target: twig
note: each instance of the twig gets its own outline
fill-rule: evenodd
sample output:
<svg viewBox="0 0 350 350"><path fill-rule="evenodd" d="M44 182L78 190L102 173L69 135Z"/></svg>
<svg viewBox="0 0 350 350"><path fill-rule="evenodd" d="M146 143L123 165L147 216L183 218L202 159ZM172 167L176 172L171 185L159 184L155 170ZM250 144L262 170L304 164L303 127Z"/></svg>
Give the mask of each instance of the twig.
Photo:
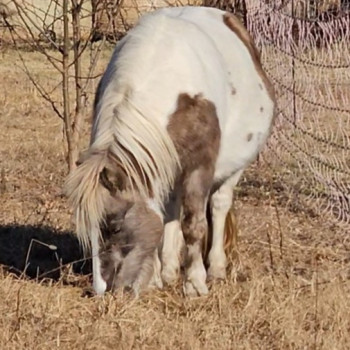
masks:
<svg viewBox="0 0 350 350"><path fill-rule="evenodd" d="M266 232L266 233L268 241L269 247L269 248L270 266L272 274L271 275L274 286L275 284L274 275L275 269L274 264L274 260L272 250L272 242L270 234L268 228Z"/></svg>
<svg viewBox="0 0 350 350"><path fill-rule="evenodd" d="M39 27L35 21L27 15L26 11L30 11L27 9L25 10L16 0L12 0L12 1L16 7L18 15L33 40L34 43L37 43L37 39L30 26L29 23L41 34L45 36L45 30ZM60 70L60 68L54 63L54 59L55 60L59 62L60 61L50 56L46 54L46 56L49 60L52 65L58 70ZM50 37L46 38L49 40L50 44L58 50L59 50L59 46L56 42L52 41ZM44 51L40 45L37 45L38 50L44 53ZM26 18L22 17L24 15ZM40 22L44 23L43 21Z"/></svg>
<svg viewBox="0 0 350 350"><path fill-rule="evenodd" d="M12 340L16 332L20 330L20 326L22 318L20 314L20 305L21 307L20 298L20 292L24 285L23 285L18 289L17 293L16 304L16 320L17 318L16 324L13 331L10 336L6 343L7 344Z"/></svg>
<svg viewBox="0 0 350 350"><path fill-rule="evenodd" d="M318 300L319 294L318 275L318 257L316 253L315 262L315 280L316 278L315 285L315 306L314 304L315 310L315 316L314 321L315 325L314 340L314 350L317 350L317 348L318 332L319 328L317 324L318 322Z"/></svg>
<svg viewBox="0 0 350 350"><path fill-rule="evenodd" d="M33 244L34 243L40 244L40 245L44 246L53 251L56 251L57 249L58 248L54 245L45 243L40 241L36 239L31 239L31 241L29 245L27 253L25 263L24 272L25 274L28 266L29 266L28 262L31 252Z"/></svg>
<svg viewBox="0 0 350 350"><path fill-rule="evenodd" d="M279 236L279 242L280 258L283 266L285 267L284 261L283 244L284 240L283 238L283 234L281 222L279 212L278 206L276 198L274 191L272 180L272 176L270 176L270 193L271 193L274 204L274 206L273 204L275 210L278 228ZM284 272L287 279L289 279L289 276L285 268L284 267Z"/></svg>
<svg viewBox="0 0 350 350"><path fill-rule="evenodd" d="M58 267L50 270L43 273L38 276L39 279L43 278L48 275L52 273L62 269L64 267L68 266L68 265L77 263L81 262L85 262L91 260L91 257L86 258L86 257L64 264L62 264Z"/></svg>
<svg viewBox="0 0 350 350"><path fill-rule="evenodd" d="M51 98L49 94L33 77L29 70L17 44L17 42L14 36L13 35L13 31L14 30L10 29L10 34L15 47L17 53L23 66L23 70L43 99L50 103L52 108L59 118L63 119L62 115L56 106L54 101Z"/></svg>

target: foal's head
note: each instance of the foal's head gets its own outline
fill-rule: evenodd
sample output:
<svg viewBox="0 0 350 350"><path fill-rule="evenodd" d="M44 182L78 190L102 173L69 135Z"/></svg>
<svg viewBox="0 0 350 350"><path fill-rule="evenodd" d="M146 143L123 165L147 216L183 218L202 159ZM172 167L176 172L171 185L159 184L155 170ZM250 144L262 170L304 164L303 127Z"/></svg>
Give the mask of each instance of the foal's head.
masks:
<svg viewBox="0 0 350 350"><path fill-rule="evenodd" d="M152 209L148 202L132 194L123 187L122 177L118 176L118 172L113 171L113 177L106 176L106 172L102 172L100 181L103 186L108 192L105 202L105 216L100 228L102 235L99 246L100 272L102 279L106 282L107 290L114 290L121 287L128 287L133 289L136 293L148 284L153 272L153 261L154 253L158 246L163 232L163 224L161 218L154 209ZM114 180L119 182L118 189L113 186Z"/></svg>

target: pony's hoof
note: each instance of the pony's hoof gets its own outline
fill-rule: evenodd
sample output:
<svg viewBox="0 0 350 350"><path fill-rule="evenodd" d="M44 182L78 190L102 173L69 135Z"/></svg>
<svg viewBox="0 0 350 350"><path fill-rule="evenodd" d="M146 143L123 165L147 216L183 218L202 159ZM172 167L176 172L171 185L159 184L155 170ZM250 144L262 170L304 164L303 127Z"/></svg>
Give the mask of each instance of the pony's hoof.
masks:
<svg viewBox="0 0 350 350"><path fill-rule="evenodd" d="M168 267L163 269L161 273L162 279L163 280L165 284L170 285L174 284L177 281L178 277L178 269L174 268L170 268Z"/></svg>
<svg viewBox="0 0 350 350"><path fill-rule="evenodd" d="M208 288L205 283L203 283L199 281L189 281L189 280L185 282L184 287L184 293L186 297L194 297L207 295L209 291L208 292Z"/></svg>
<svg viewBox="0 0 350 350"><path fill-rule="evenodd" d="M153 276L148 285L148 288L153 289L163 289L163 284L162 280L160 276Z"/></svg>
<svg viewBox="0 0 350 350"><path fill-rule="evenodd" d="M217 267L209 267L208 271L207 278L208 281L225 280L226 278L226 267L221 267L215 266Z"/></svg>

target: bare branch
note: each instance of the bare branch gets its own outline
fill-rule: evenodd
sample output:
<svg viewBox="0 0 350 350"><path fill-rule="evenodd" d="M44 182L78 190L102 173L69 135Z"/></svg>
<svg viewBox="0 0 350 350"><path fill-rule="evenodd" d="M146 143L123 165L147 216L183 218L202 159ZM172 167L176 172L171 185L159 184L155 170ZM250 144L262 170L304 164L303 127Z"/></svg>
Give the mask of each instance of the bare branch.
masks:
<svg viewBox="0 0 350 350"><path fill-rule="evenodd" d="M56 62L60 63L62 62L58 59L48 54L40 44L39 46L38 40L32 30L29 24L30 23L43 35L45 35L45 31L36 25L32 19L28 16L22 6L20 6L16 0L13 0L18 12L18 14L27 31L32 39L32 46L34 46L38 51L42 53L55 68L56 69L61 72L61 68L58 66ZM60 50L59 46L56 43L52 42L51 38L49 39L53 46L58 50Z"/></svg>
<svg viewBox="0 0 350 350"><path fill-rule="evenodd" d="M62 77L63 81L62 85L63 105L63 114L65 126L66 136L68 147L68 164L70 171L73 166L73 161L71 153L73 140L72 139L73 130L72 128L70 112L69 93L69 80L68 76L69 64L69 49L70 45L69 38L69 29L68 6L68 0L63 0L63 8L64 30L64 40L62 52L63 58L62 63L63 61Z"/></svg>
<svg viewBox="0 0 350 350"><path fill-rule="evenodd" d="M39 93L42 98L46 101L49 102L52 108L59 118L63 119L63 117L59 110L50 96L50 95L34 78L30 72L27 66L20 49L18 48L17 43L13 35L13 30L14 29L10 28L10 33L17 53L20 59L23 66L23 70L28 78L29 78L33 85Z"/></svg>

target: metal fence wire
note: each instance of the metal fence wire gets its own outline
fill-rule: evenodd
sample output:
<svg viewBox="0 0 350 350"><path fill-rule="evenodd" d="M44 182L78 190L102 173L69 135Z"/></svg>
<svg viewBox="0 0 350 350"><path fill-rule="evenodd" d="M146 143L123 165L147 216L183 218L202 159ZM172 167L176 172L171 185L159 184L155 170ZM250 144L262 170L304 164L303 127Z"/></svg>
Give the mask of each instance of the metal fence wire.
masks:
<svg viewBox="0 0 350 350"><path fill-rule="evenodd" d="M249 30L261 52L263 65L275 86L278 98L278 116L270 141L262 155L263 159L289 189L293 198L301 203L305 209L311 208L315 213L328 216L350 228L350 68L350 2L337 1L324 9L311 7L313 1L303 1L304 11L295 12L300 1L294 0L269 2L261 0L246 0L246 22Z"/></svg>

